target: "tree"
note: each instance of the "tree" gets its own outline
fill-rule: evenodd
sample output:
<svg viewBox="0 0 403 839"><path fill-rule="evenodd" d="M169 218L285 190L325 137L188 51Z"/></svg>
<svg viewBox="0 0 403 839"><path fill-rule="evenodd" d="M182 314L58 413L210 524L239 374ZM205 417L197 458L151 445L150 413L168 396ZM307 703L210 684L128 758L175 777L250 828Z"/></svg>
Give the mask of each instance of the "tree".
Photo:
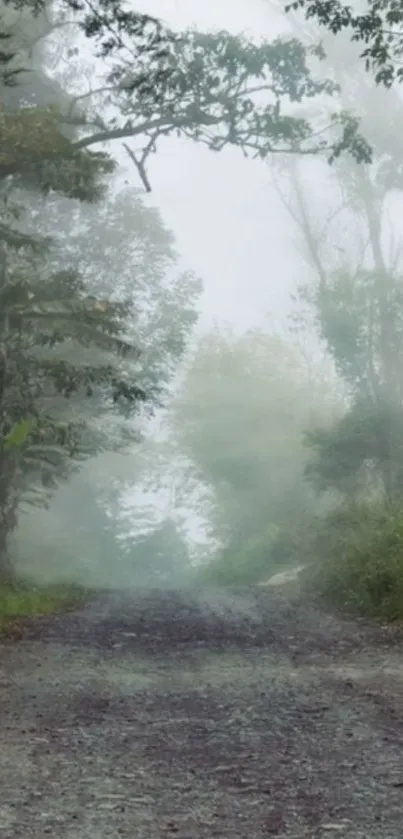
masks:
<svg viewBox="0 0 403 839"><path fill-rule="evenodd" d="M200 489L171 445L154 439L151 434L149 439L118 453L109 451L87 460L68 482L63 482L52 495L46 508L25 507L10 541L12 554L19 573L36 581L53 582L67 580L95 587L121 588L127 586L184 583L194 566L211 555L211 546L201 539L199 545L188 529L188 514L190 510L193 526L195 514L200 513Z"/></svg>
<svg viewBox="0 0 403 839"><path fill-rule="evenodd" d="M351 405L349 412L332 431L316 438L316 449L320 441L321 456L315 465L324 478L336 480L336 475L348 479L347 486L356 478L368 478L368 470L374 476L381 475L384 491L388 497L403 490L403 394L400 370L403 358L403 285L401 275L381 277L375 273L362 271L357 276L331 277L325 289L317 293L315 303L322 334L342 376L350 387Z"/></svg>
<svg viewBox="0 0 403 839"><path fill-rule="evenodd" d="M111 189L98 203L85 203L56 196L35 201L30 207L28 226L25 231L47 234L51 239L49 258L56 270L67 261L84 279L89 294L120 303L127 307L127 321L126 332L131 335L141 353L137 361L137 382L149 396L159 397L176 369L198 316L196 306L202 290L201 280L191 272L178 270L179 257L176 251L174 236L165 226L157 209L146 205L138 189L126 187L117 192Z"/></svg>
<svg viewBox="0 0 403 839"><path fill-rule="evenodd" d="M44 218L57 200L98 201L105 190L105 176L114 171L114 161L107 155L75 149L61 130L57 110L26 107L19 110L2 111L0 120L3 140L0 167L2 214L0 240L2 260L0 284L1 313L0 326L1 355L0 428L0 555L4 558L7 536L15 524L20 497L43 500L39 487L52 487L80 458L96 453L105 443L105 420L122 415L128 417L146 400L156 399L158 372L168 378L167 368L183 349L186 336L194 321L193 303L199 285L189 277L178 283L176 294L167 284L162 295L164 264L159 263L160 301L164 313L175 311L175 300L189 304L174 346L165 347L164 362L161 351L155 352L159 362L152 371L149 365L140 382L139 347L133 334L134 301L121 294L114 297L94 282L91 287L83 263L69 266L69 253L49 243L49 225L36 223L42 208ZM190 303L186 298L185 286L193 297ZM172 326L166 323L164 329L169 332Z"/></svg>
<svg viewBox="0 0 403 839"><path fill-rule="evenodd" d="M391 88L395 80L401 81L403 77L401 62L403 39L403 9L393 0L368 0L363 11L357 11L350 5L337 0L297 0L286 5L286 11L303 9L307 19L316 21L330 31L334 35L346 31L354 42L366 45L360 57L364 59L366 69L375 71L375 82Z"/></svg>
<svg viewBox="0 0 403 839"><path fill-rule="evenodd" d="M38 269L39 254L44 252L45 243L21 233L14 222L23 210L13 199L12 192L16 181L22 183L27 176L29 182L33 171L31 161L27 167L27 161L33 159L38 163L38 149L41 144L47 149L59 148L66 152L64 140L51 114L39 111L34 115L31 110L15 114L7 113L2 105L0 111L0 120L2 139L0 196L2 213L0 228L0 291L1 307L0 330L1 353L0 374L0 562L2 573L11 573L5 552L6 537L15 523L22 469L25 464L26 444L33 431L33 417L25 412L26 402L31 400L31 375L35 360L32 356L32 323L46 317L57 282L55 277L50 295L45 293L43 283L32 294L32 279ZM81 197L84 189L96 188L101 167L112 171L113 165L106 157L78 156L73 152L74 161L54 169L52 179L38 168L35 183L46 190L49 185L60 190L73 190L78 181L73 178L76 161L81 171L80 180L85 182L79 192ZM1 51L0 60L3 89L10 89L19 73L15 65L16 42L8 51ZM36 441L35 455L31 447L31 457L37 469L40 462L51 456L48 438L43 440L44 427L34 430L40 437ZM66 308L59 296L55 307L66 317ZM8 44L11 35L2 29L2 42ZM28 363L26 369L21 369L21 363L26 350ZM72 180L66 184L67 169ZM86 307L85 301L79 301L79 308ZM28 131L30 135L30 147L27 143Z"/></svg>
<svg viewBox="0 0 403 839"><path fill-rule="evenodd" d="M279 336L255 329L238 336L233 331L215 328L203 338L187 368L181 388L172 406L171 425L182 451L194 462L199 478L214 489L216 533L224 545L233 546L240 550L250 539L255 541L264 533L285 527L290 531L290 521L296 522L310 504L309 489L304 482L303 473L306 457L303 442L303 431L317 422L319 417L332 415L333 407L324 383L306 363L298 348Z"/></svg>
<svg viewBox="0 0 403 839"><path fill-rule="evenodd" d="M344 113L334 114L330 123L339 126L339 135L330 145L325 138L317 142L312 136L312 125L297 113L301 101L332 95L335 89L332 81L315 81L311 78L307 50L295 39L279 39L256 47L241 36L232 36L225 32L206 34L188 32L173 40L162 83L159 64L156 77L152 68L134 67L128 71L126 66L113 70L106 83L113 85L107 100L117 115L101 130L86 133L76 144L77 148L87 148L97 143L115 139L139 138L139 151L128 150L146 189L150 190L145 165L150 154L155 151L159 138L175 134L204 144L214 151L220 151L227 145L237 146L244 155L265 158L274 153L297 151L303 154L315 154L327 151L332 158L347 150L360 159L370 156L369 149L359 134L356 122Z"/></svg>
<svg viewBox="0 0 403 839"><path fill-rule="evenodd" d="M127 568L124 561L124 547L119 538L121 534L120 523L117 518L108 515L107 504L109 496L103 479L96 467L100 458L93 458L53 492L46 507L36 508L27 505L20 512L18 526L11 535L9 542L13 563L18 574L37 583L72 582L96 588L118 588L127 584ZM119 466L115 458L103 456L109 469L109 475L118 473Z"/></svg>
<svg viewBox="0 0 403 839"><path fill-rule="evenodd" d="M123 10L118 0L87 5L76 0L65 0L63 7L74 11L72 24L95 42L102 65L100 85L78 96L68 107L62 106L57 114L62 134L74 126L80 137L65 149L67 157L111 140L135 140L136 146L125 146L147 191L151 189L145 165L162 138L173 135L189 138L219 152L227 145L237 146L244 154L265 158L274 153L297 150L304 154L328 153L332 158L346 149L360 159L371 153L358 132L358 124L345 113L334 114L329 124L339 126L339 135L329 144L323 131L318 142L312 136L312 125L298 113L302 101L331 96L336 89L331 81L314 81L310 73L309 53L297 39L275 39L272 43L252 44L242 36L233 36L225 32L206 34L190 31L177 34L146 16ZM48 146L43 163L50 169L55 152ZM77 98L85 110L77 113ZM41 12L46 5L40 2L37 8ZM26 0L21 7L33 7Z"/></svg>
<svg viewBox="0 0 403 839"><path fill-rule="evenodd" d="M9 304L6 342L8 350L8 389L5 394L7 414L3 413L3 434L7 435L14 423L24 418L35 421L29 438L19 453L20 473L19 488L37 494L38 478L53 486L54 478L64 476L67 464L65 454L76 457L87 456L133 439L134 427L119 419L133 414L144 401L150 406L160 400L162 391L175 369L197 316L195 306L200 287L200 281L191 274L172 275L176 260L171 234L163 226L157 212L144 206L139 198L127 192L100 206L99 217L76 204L75 210L60 199L44 199L31 211L27 220L18 217L18 234L25 243L33 232L43 229L55 234L45 256L41 251L31 260L23 282L24 262L20 260L17 283L10 270L3 300ZM101 265L97 248L103 236L105 246L102 252L105 265ZM73 264L70 272L61 270L62 261ZM80 232L73 232L77 221L82 222ZM65 229L58 240L56 229Z"/></svg>
<svg viewBox="0 0 403 839"><path fill-rule="evenodd" d="M22 256L22 247L16 254L9 248L3 253L3 281L0 290L2 312L1 335L3 350L3 382L1 406L1 444L0 462L2 509L9 511L2 523L3 539L16 520L9 510L10 480L13 486L13 494L37 494L38 484L52 487L55 478L64 476L68 458L97 450L96 428L92 428L94 438L89 445L88 436L90 429L82 399L88 402L100 395L110 404L110 410L119 410L122 402L135 408L137 402L146 398L145 392L139 387L130 357L137 354L137 348L121 336L128 313L123 306L106 300L89 297L80 276L68 271L54 273L48 270L42 254L38 256L25 246L26 256ZM10 433L22 423L29 424L28 434L14 446Z"/></svg>
<svg viewBox="0 0 403 839"><path fill-rule="evenodd" d="M396 227L389 223L388 202L401 192L401 152L387 126L399 119L400 105L395 90L381 94L371 84L352 49L345 48L342 40L333 45L329 39L327 63L331 73L339 81L342 106L352 107L360 113L362 125L374 151L372 165L357 164L345 159L335 163L328 181L328 216L324 223L324 195L318 208L308 195L302 166L294 161L292 168L285 164L280 184L280 192L299 231L310 273L309 283L300 293L314 314L313 325L334 361L338 373L347 387L351 404L347 414L332 430L318 431L309 438L316 454L310 472L320 489L333 486L348 492L382 486L388 496L401 491L403 442L400 430L403 419L403 395L400 372L403 358L402 283L401 238ZM288 183L285 187L284 174L288 169Z"/></svg>
<svg viewBox="0 0 403 839"><path fill-rule="evenodd" d="M46 127L39 114L38 134L35 133L36 123L31 123L31 112L17 115L11 126L7 115L3 121L3 161L7 161L1 184L2 223L0 227L1 270L0 285L1 312L0 335L2 350L1 412L0 425L0 554L4 556L7 534L15 523L17 500L22 486L26 487L26 478L41 475L44 484L63 462L62 451L72 452L76 446L79 423L57 415L51 403L58 394L69 395L77 390L90 388L91 384L109 387L113 399L120 399L123 386L128 387L118 368L122 365L100 360L90 371L84 360L79 362L68 353L71 345L88 347L92 345L114 352L132 352L136 350L120 335L125 314L120 306L89 298L81 278L69 271L52 272L46 264L46 240L22 233L18 223L24 212L23 206L15 200L14 185L33 186L23 163L30 154L26 143L27 131L31 131L32 157L36 156L36 143L47 142ZM94 198L99 171L91 154L87 171L81 170L79 197ZM74 177L72 169L66 169L63 155L53 170L53 188L73 194ZM21 427L21 423L29 426L29 431L16 447L13 443L13 429ZM67 346L67 356L55 358L56 348ZM46 189L41 175L37 181L39 187ZM103 169L104 155L99 167ZM79 165L86 159L86 152Z"/></svg>
<svg viewBox="0 0 403 839"><path fill-rule="evenodd" d="M166 419L162 413L158 436L151 434L143 439L132 458L131 472L124 481L116 482L113 494L109 492L108 508L109 514L119 520L122 540L129 550L143 538L147 537L165 521L172 521L186 542L190 562L196 566L215 550L216 544L209 530L212 504L211 491L200 479L196 472L194 464L184 454L177 439L171 434Z"/></svg>
<svg viewBox="0 0 403 839"><path fill-rule="evenodd" d="M59 115L56 108L50 109L25 108L17 112L7 112L4 108L0 108L0 130L2 138L2 150L0 156L0 179L13 177L14 187L21 184L29 188L37 188L46 193L53 190L69 197L95 201L103 193L99 175L111 173L115 167L113 160L103 152L84 152L65 136L60 129Z"/></svg>

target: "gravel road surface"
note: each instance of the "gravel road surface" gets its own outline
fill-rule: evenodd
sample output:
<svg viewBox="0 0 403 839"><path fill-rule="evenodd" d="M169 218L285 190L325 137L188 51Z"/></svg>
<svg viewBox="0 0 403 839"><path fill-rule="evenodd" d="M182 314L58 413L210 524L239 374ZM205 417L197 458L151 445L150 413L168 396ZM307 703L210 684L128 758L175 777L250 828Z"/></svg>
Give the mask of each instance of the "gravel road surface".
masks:
<svg viewBox="0 0 403 839"><path fill-rule="evenodd" d="M221 591L112 593L100 595L77 612L38 621L26 628L20 641L0 643L0 836L6 839L115 839L123 836L132 839L243 839L279 837L286 839L403 839L403 632L329 615L301 596L266 588Z"/></svg>

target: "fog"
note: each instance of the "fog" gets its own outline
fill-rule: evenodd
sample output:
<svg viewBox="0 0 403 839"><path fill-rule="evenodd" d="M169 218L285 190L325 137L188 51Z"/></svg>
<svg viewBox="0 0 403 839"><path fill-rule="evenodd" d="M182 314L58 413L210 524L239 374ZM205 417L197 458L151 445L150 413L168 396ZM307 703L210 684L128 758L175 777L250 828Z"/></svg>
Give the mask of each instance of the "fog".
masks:
<svg viewBox="0 0 403 839"><path fill-rule="evenodd" d="M154 159L150 170L153 186L153 199L157 201L170 228L175 231L179 248L187 265L192 265L203 278L204 294L200 304L200 328L205 328L216 320L232 323L242 330L250 326L264 323L268 312L282 321L289 306L289 295L294 286L293 278L298 268L298 259L286 248L289 241L287 215L271 188L267 164L260 161L244 160L240 151L228 148L219 155L214 155L208 150L186 141L181 141L164 141L160 155ZM242 32L252 39L272 38L287 27L286 22L270 10L269 4L262 2L223 4L201 2L196 10L183 0L179 2L143 4L149 13L158 15L180 30L194 26L200 29L225 29L235 34Z"/></svg>
<svg viewBox="0 0 403 839"><path fill-rule="evenodd" d="M343 837L347 839L402 839L401 730L403 582L403 236L402 79L403 7L392 0L368 0L343 9L343 0L300 0L292 13L276 0L0 0L0 754L0 833L8 838L53 836L62 839L189 837Z"/></svg>
<svg viewBox="0 0 403 839"><path fill-rule="evenodd" d="M2 82L7 150L2 178L4 279L2 287L8 309L2 326L5 351L3 486L3 553L6 572L39 582L72 582L95 588L202 585L254 585L290 568L311 567L325 589L334 590L341 535L346 528L368 556L367 522L383 521L388 509L399 510L403 479L402 297L401 172L400 148L401 88L376 86L347 33L334 38L326 30L269 2L155 2L135 6L169 26L173 63L174 88L162 86L158 75L165 59L138 53L134 70L131 39L100 48L98 37L62 20L63 7L52 7L53 21L16 14L8 19L14 62L27 61L29 72L13 86ZM187 46L177 47L171 31L188 34ZM344 598L348 575L344 568L339 596ZM324 58L312 49L321 39Z"/></svg>

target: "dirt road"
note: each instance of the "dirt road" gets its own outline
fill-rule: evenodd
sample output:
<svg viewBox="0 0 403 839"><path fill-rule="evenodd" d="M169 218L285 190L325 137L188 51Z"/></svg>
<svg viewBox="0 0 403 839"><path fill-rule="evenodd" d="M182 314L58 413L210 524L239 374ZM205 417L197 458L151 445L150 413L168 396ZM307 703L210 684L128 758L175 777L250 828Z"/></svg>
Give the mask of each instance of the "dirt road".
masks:
<svg viewBox="0 0 403 839"><path fill-rule="evenodd" d="M257 837L376 839L403 839L403 638L399 633L327 616L310 604L263 588L229 592L114 594L100 597L79 612L31 626L22 641L0 647L0 836L9 839L43 839L48 835L60 839L154 839L158 837L184 839L251 839Z"/></svg>

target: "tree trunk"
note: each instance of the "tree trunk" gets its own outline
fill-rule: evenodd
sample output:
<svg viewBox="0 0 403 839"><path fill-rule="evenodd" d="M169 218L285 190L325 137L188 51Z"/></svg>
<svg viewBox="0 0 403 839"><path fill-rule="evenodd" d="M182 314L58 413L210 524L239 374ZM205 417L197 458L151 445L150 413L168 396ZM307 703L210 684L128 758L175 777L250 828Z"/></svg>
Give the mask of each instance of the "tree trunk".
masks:
<svg viewBox="0 0 403 839"><path fill-rule="evenodd" d="M16 522L16 512L17 502L14 483L15 475L15 465L13 457L3 451L0 455L0 584L5 582L8 583L14 578L14 572L12 562L8 550L8 537L15 526Z"/></svg>
<svg viewBox="0 0 403 839"><path fill-rule="evenodd" d="M7 534L3 529L0 533L0 586L10 584L15 580L15 574L13 564L7 549Z"/></svg>

